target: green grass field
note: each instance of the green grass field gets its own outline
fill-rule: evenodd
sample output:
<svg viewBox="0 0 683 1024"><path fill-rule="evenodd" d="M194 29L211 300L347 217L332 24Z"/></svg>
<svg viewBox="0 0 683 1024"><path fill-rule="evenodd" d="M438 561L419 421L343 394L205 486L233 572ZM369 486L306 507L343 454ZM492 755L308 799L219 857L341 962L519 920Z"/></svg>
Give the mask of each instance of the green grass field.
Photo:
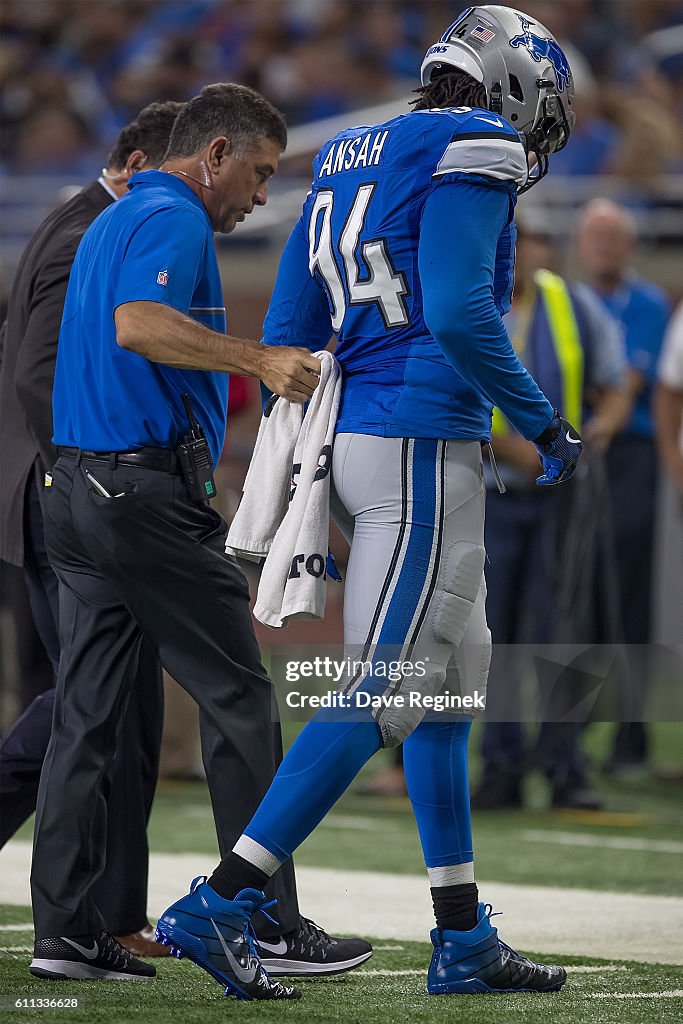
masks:
<svg viewBox="0 0 683 1024"><path fill-rule="evenodd" d="M190 1024L230 1019L358 1024L391 1024L398 1020L431 1024L494 1020L498 1024L551 1021L555 1024L638 1024L655 1020L664 1024L683 1019L683 968L612 959L606 947L603 958L557 956L538 949L534 955L569 967L569 981L561 993L543 996L429 997L426 992L426 972L431 948L427 942L375 939L375 955L364 967L340 978L302 982L303 999L299 1003L247 1004L224 998L219 987L189 962L157 961L158 977L151 983L44 983L31 978L27 971L32 937L30 930L10 930L10 924L25 924L31 919L28 907L5 906L0 909L0 1014L9 1021L61 1020L74 1011L81 1022L168 1022L169 1016ZM635 782L600 781L607 807L600 814L580 815L549 811L543 780L529 780L528 809L521 813L477 814L474 823L478 880L485 881L683 897L683 830L682 783L649 777ZM400 875L422 873L423 863L408 800L364 798L351 791L299 851L296 862L308 866L394 873L400 893ZM203 784L161 783L149 829L152 850L215 856L216 846L207 791ZM656 762L661 766L680 761L680 726L656 726ZM15 1009L16 999L78 997L79 1009ZM596 726L589 733L587 745L598 762L606 748L606 727ZM324 907L304 908L324 922ZM19 838L31 838L28 825Z"/></svg>

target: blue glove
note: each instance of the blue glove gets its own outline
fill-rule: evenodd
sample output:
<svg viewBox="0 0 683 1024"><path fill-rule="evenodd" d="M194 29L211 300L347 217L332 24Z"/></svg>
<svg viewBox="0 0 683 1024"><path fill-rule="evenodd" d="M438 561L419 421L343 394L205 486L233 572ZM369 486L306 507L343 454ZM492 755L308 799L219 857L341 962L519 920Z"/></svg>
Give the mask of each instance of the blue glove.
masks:
<svg viewBox="0 0 683 1024"><path fill-rule="evenodd" d="M543 474L535 480L538 486L549 486L562 483L570 479L574 473L582 452L582 442L578 433L555 409L555 415L548 428L533 441L540 456Z"/></svg>
<svg viewBox="0 0 683 1024"><path fill-rule="evenodd" d="M342 582L342 577L336 565L334 554L328 548L328 553L326 561L326 575L337 582Z"/></svg>

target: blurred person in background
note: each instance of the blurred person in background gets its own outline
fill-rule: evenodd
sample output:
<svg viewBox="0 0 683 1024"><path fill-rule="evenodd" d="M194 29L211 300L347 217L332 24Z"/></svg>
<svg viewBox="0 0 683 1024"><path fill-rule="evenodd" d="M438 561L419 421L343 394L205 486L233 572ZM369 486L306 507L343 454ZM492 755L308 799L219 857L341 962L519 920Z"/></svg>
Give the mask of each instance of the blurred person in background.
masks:
<svg viewBox="0 0 683 1024"><path fill-rule="evenodd" d="M655 415L657 439L660 457L666 474L666 485L663 489L658 524L663 538L664 556L667 567L674 567L667 574L667 584L663 602L667 618L661 633L658 624L658 632L663 639L681 643L681 609L683 605L683 575L680 570L683 560L683 301L679 306L669 325L658 370L659 377L655 394ZM683 770L679 769L664 773L664 778L683 779Z"/></svg>
<svg viewBox="0 0 683 1024"><path fill-rule="evenodd" d="M613 750L604 768L612 773L629 773L644 768L648 755L646 730L642 718L649 670L647 645L651 642L651 616L654 538L658 474L652 401L659 357L670 312L667 296L658 286L639 275L631 267L637 240L637 228L633 216L624 208L607 199L594 199L584 208L580 216L577 239L579 257L585 277L604 306L622 327L628 362L628 390L633 407L629 419L610 445L606 460L613 525L622 636L627 648L628 681L623 694L629 693L623 712L635 720L622 723L617 730Z"/></svg>
<svg viewBox="0 0 683 1024"><path fill-rule="evenodd" d="M571 4L559 4L550 0L536 0L530 4L530 15L537 18L553 32L566 54L571 66L575 90L575 110L577 121L572 134L572 144L556 155L553 170L556 175L599 175L607 172L618 146L620 133L619 127L607 118L603 107L601 90L596 79L605 68L606 41L603 21L603 34L600 63L591 64L583 51L586 37L594 42L598 33L595 19L591 18L591 6L588 0L572 0ZM579 35L588 24L591 31Z"/></svg>
<svg viewBox="0 0 683 1024"><path fill-rule="evenodd" d="M17 134L16 145L10 167L12 172L22 176L44 176L48 170L54 174L73 174L84 176L90 173L95 164L94 140L87 125L79 115L72 110L51 104L43 106L30 114L22 123ZM46 165L46 154L49 154L49 164Z"/></svg>
<svg viewBox="0 0 683 1024"><path fill-rule="evenodd" d="M581 76L576 76L576 108L577 112L576 147L568 147L558 155L558 173L566 176L585 175L597 175L607 173L615 159L620 143L620 128L607 118L602 110L598 87L590 71L587 67Z"/></svg>
<svg viewBox="0 0 683 1024"><path fill-rule="evenodd" d="M521 722L513 720L519 704L521 680L512 645L559 642L557 596L562 573L558 553L558 517L563 491L536 488L537 460L535 449L515 431L496 408L493 419L493 447L507 493L499 493L491 467L486 467L487 504L485 530L487 595L487 614L494 646L489 682L490 703L494 708L506 693L504 721L485 721L482 742L483 774L473 797L472 808L484 810L522 806L522 781L536 762L549 780L553 806L595 809L601 802L589 788L575 723L542 722L533 754L528 747ZM628 415L623 344L617 324L585 286L569 285L555 271L559 255L550 236L518 224L514 293L506 323L517 354L562 414L580 429L585 440L600 451L606 451Z"/></svg>
<svg viewBox="0 0 683 1024"><path fill-rule="evenodd" d="M146 108L120 134L100 177L52 213L37 230L23 256L10 290L0 373L0 473L4 482L0 495L0 559L23 569L35 624L56 676L60 653L59 616L57 579L47 559L44 536L42 493L57 455L52 443L52 390L60 324L71 267L82 236L99 214L126 193L131 174L161 164L181 103L156 103ZM150 647L144 647L139 663L137 681L120 738L114 773L107 791L110 826L106 838L106 868L94 886L94 897L113 934L120 936L125 947L142 955L166 955L155 941L146 914L148 858L146 830L156 782L163 713L160 666ZM0 846L5 844L35 809L41 771L51 732L56 693L53 678L50 689L36 697L8 734L0 749Z"/></svg>
<svg viewBox="0 0 683 1024"><path fill-rule="evenodd" d="M0 743L6 731L31 702L40 694L54 685L54 671L35 626L22 569L0 560L0 646L3 656L0 660ZM2 810L2 794L0 789L0 814Z"/></svg>
<svg viewBox="0 0 683 1024"><path fill-rule="evenodd" d="M657 441L660 457L667 473L673 484L681 501L680 510L683 516L683 303L681 303L671 321L666 337L658 369L658 381L655 398L655 412Z"/></svg>
<svg viewBox="0 0 683 1024"><path fill-rule="evenodd" d="M626 196L633 205L647 204L658 196L660 175L674 171L681 154L681 138L680 125L675 116L658 102L647 97L629 96L628 100L617 104L615 113L622 130L621 139L609 168L610 172L622 179L627 187Z"/></svg>

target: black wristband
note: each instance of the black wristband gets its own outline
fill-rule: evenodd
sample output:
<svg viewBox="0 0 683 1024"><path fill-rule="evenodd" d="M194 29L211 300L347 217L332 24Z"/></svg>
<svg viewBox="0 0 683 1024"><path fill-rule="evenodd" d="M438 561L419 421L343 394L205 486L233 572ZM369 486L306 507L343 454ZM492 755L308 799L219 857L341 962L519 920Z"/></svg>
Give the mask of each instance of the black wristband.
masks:
<svg viewBox="0 0 683 1024"><path fill-rule="evenodd" d="M554 410L554 415L553 419L549 425L538 437L533 440L533 443L542 446L550 445L557 437L561 429L561 421L558 410Z"/></svg>

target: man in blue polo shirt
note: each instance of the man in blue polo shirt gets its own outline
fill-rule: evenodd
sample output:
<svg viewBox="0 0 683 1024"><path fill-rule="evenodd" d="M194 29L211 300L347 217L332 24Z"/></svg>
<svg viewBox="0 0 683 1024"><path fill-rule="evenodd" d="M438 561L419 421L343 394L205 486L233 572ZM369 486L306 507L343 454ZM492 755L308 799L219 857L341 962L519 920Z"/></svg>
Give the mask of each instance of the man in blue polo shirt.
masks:
<svg viewBox="0 0 683 1024"><path fill-rule="evenodd" d="M624 430L616 436L606 457L611 502L623 641L627 644L630 692L624 691L622 714L626 720L617 728L613 752L605 766L606 771L628 775L644 769L647 759L647 734L642 718L649 672L647 647L651 637L651 602L658 466L652 408L658 361L670 313L669 299L659 286L635 273L631 266L637 237L636 223L629 211L608 199L594 199L582 211L578 234L579 253L589 282L612 316L622 325L629 367L628 382L633 408Z"/></svg>
<svg viewBox="0 0 683 1024"><path fill-rule="evenodd" d="M294 401L306 401L318 382L319 361L304 349L277 349L227 336L220 280L211 231L229 232L267 198L268 183L287 140L281 115L256 92L236 85L212 85L188 103L175 124L163 170L134 175L130 193L104 212L85 234L74 263L64 309L54 387L54 441L60 454L46 488L46 543L60 586L61 651L54 724L39 791L32 879L36 941L31 973L44 978L146 978L155 970L130 956L108 933L89 893L102 868L102 839L106 822L104 801L116 739L129 696L142 637L149 641L169 673L191 693L201 709L203 751L221 850L230 849L270 783L280 756L280 730L272 724L272 685L260 661L249 610L247 584L235 561L224 554L226 524L196 490L199 483L210 496L213 486L203 430L214 465L224 443L229 371L260 377L271 390ZM334 974L371 947L354 940L335 941L299 916L291 861L271 891L278 900L278 924L264 925L265 937L299 935L302 954L295 971L303 974L325 962ZM261 973L254 981L260 998L288 998L297 993ZM188 469L184 453L199 450L199 459Z"/></svg>

